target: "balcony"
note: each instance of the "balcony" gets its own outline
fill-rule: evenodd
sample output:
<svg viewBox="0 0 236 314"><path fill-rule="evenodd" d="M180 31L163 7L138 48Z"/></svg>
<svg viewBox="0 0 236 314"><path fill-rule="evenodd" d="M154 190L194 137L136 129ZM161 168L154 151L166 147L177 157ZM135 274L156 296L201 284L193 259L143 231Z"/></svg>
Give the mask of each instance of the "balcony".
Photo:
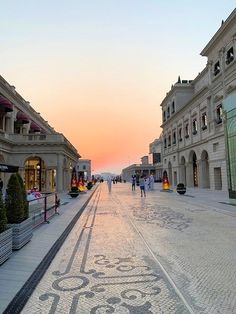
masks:
<svg viewBox="0 0 236 314"><path fill-rule="evenodd" d="M16 134L0 133L0 139L6 142L17 145L41 145L39 144L46 145L53 145L51 144L58 145L63 144L67 146L69 148L76 153L77 153L77 151L75 147L61 134L60 133L56 134Z"/></svg>

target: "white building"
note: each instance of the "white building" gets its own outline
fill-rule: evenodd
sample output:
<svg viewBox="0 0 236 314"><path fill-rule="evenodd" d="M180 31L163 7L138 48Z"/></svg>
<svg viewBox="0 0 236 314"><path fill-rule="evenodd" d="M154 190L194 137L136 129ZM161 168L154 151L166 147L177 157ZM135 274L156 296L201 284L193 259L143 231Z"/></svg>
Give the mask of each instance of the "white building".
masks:
<svg viewBox="0 0 236 314"><path fill-rule="evenodd" d="M80 178L82 176L85 181L87 181L91 180L91 160L87 159L79 159L79 160L76 166L77 177Z"/></svg>
<svg viewBox="0 0 236 314"><path fill-rule="evenodd" d="M180 182L185 184L189 187L194 187L207 188L217 190L228 190L227 177L224 130L222 111L222 104L225 99L236 91L236 8L219 29L202 51L201 55L207 57L207 65L195 79L190 81L178 79L161 103L163 121L162 125L163 131L163 170L167 172L169 178L170 184L175 185Z"/></svg>
<svg viewBox="0 0 236 314"><path fill-rule="evenodd" d="M154 140L153 142L149 144L149 152L152 163L155 168L154 175L155 180L159 182L162 180L162 175L163 167L162 163L163 159L163 143L162 136L158 137L160 138Z"/></svg>
<svg viewBox="0 0 236 314"><path fill-rule="evenodd" d="M146 165L150 164L149 163L149 159L147 155L146 155L142 157L141 158L141 164Z"/></svg>
<svg viewBox="0 0 236 314"><path fill-rule="evenodd" d="M4 78L0 76L0 164L5 165L11 165L19 167L19 171L25 182L26 190L36 186L41 192L49 192L56 191L60 192L70 190L71 170L76 164L80 156L74 146L65 138L63 134L57 132L44 120L40 114L34 110L28 101L24 100L20 94L16 91L15 87L9 84ZM9 173L1 172L0 175L4 182L5 189L9 177ZM52 106L56 106L54 103Z"/></svg>

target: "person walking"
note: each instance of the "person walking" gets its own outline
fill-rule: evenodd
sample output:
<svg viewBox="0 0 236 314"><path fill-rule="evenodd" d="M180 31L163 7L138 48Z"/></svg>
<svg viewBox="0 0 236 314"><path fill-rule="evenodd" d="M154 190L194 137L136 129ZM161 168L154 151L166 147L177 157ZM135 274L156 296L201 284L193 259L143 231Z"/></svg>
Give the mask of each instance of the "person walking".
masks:
<svg viewBox="0 0 236 314"><path fill-rule="evenodd" d="M141 176L139 183L140 187L141 195L142 198L143 196L146 197L145 184L145 180L144 176Z"/></svg>
<svg viewBox="0 0 236 314"><path fill-rule="evenodd" d="M149 176L145 177L144 176L145 184L145 191L148 191L150 189L149 180Z"/></svg>
<svg viewBox="0 0 236 314"><path fill-rule="evenodd" d="M150 190L154 190L154 178L153 174L151 174L149 180L150 186Z"/></svg>
<svg viewBox="0 0 236 314"><path fill-rule="evenodd" d="M132 191L135 191L136 181L136 176L134 175L132 175L131 179L132 187Z"/></svg>
<svg viewBox="0 0 236 314"><path fill-rule="evenodd" d="M111 191L112 180L110 176L108 176L107 179L107 183L109 194Z"/></svg>

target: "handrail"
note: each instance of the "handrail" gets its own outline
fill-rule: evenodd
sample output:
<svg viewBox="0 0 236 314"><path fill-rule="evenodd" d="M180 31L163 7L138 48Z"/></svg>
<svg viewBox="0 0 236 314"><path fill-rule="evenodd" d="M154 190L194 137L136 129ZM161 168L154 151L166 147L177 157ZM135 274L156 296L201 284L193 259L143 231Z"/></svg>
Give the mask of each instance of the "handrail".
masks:
<svg viewBox="0 0 236 314"><path fill-rule="evenodd" d="M33 228L37 227L38 226L43 223L50 223L49 219L56 214L59 214L58 209L59 203L57 195L57 193L55 192L39 197L32 200L27 201L29 206L29 216L32 217L33 223Z"/></svg>

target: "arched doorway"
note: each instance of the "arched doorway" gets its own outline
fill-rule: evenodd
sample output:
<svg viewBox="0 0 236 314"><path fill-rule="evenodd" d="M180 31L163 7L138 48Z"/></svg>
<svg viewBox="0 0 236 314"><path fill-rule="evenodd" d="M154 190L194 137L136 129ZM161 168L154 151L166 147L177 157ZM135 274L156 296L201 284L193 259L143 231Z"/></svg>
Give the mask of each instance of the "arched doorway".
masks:
<svg viewBox="0 0 236 314"><path fill-rule="evenodd" d="M180 180L179 183L183 183L186 187L186 163L184 155L183 157L182 155L180 163L180 167L179 180Z"/></svg>
<svg viewBox="0 0 236 314"><path fill-rule="evenodd" d="M210 188L209 168L209 160L207 151L204 150L201 155L201 187L204 188Z"/></svg>
<svg viewBox="0 0 236 314"><path fill-rule="evenodd" d="M169 184L172 185L172 166L170 161L168 164L168 170L169 180Z"/></svg>
<svg viewBox="0 0 236 314"><path fill-rule="evenodd" d="M198 187L198 173L197 158L196 153L193 151L191 151L189 157L188 171L187 178L187 182L188 186L193 187Z"/></svg>
<svg viewBox="0 0 236 314"><path fill-rule="evenodd" d="M24 178L26 190L30 190L34 187L36 187L38 191L46 191L46 175L45 164L43 160L39 157L32 157L28 159L27 159L24 164Z"/></svg>
<svg viewBox="0 0 236 314"><path fill-rule="evenodd" d="M166 169L165 171L164 169L162 177L163 179L168 177Z"/></svg>

